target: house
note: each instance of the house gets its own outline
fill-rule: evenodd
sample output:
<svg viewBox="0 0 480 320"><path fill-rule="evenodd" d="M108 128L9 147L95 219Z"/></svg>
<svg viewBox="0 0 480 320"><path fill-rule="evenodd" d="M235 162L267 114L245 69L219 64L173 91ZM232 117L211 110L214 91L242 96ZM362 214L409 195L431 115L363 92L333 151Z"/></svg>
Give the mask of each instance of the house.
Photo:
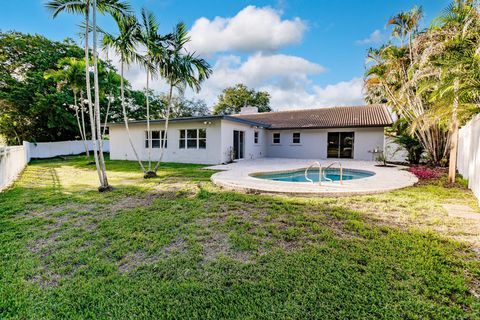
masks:
<svg viewBox="0 0 480 320"><path fill-rule="evenodd" d="M158 159L163 138L167 137L166 146L163 160L167 162L210 164L226 163L233 159L254 159L264 157L319 159L333 158L363 160L373 160L373 151L384 150L384 127L392 125L392 120L389 110L383 105L367 105L363 106L350 106L258 113L256 108L252 107L243 108L241 114L231 115L208 116L170 119L167 136L164 132L164 120L151 120L152 140L152 159ZM128 139L124 123L110 123L110 158L116 160L136 160ZM146 129L146 121L130 121L129 126L133 142L141 159L146 160L148 156L148 143Z"/></svg>

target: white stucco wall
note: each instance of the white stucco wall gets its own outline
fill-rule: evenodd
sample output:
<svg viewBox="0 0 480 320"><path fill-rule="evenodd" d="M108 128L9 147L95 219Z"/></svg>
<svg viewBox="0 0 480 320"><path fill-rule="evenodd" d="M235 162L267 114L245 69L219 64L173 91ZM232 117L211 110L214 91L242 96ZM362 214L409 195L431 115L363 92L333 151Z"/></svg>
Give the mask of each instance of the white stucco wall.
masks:
<svg viewBox="0 0 480 320"><path fill-rule="evenodd" d="M202 121L180 122L170 122L168 134L168 144L164 157L164 161L171 162L209 164L217 164L227 162L229 158L229 151L233 146L233 130L245 131L245 142L244 159L255 159L265 157L294 158L305 159L327 159L327 132L355 132L354 159L359 160L373 160L371 150L384 148L384 128L354 128L287 130L267 130L250 125L226 120L213 120L210 124L206 124ZM129 144L127 134L123 124L110 126L110 158L116 160L136 160ZM207 149L179 149L179 129L200 129L205 127L207 131ZM131 124L130 129L133 140L141 160L148 160L148 150L145 146L145 140L146 124ZM297 145L292 143L292 132L301 132L301 143ZM281 132L281 143L277 145L272 144L272 136L274 132ZM152 147L152 159L159 159L160 149ZM152 124L152 130L163 130L163 124ZM258 145L254 143L254 131L259 131L259 138Z"/></svg>
<svg viewBox="0 0 480 320"><path fill-rule="evenodd" d="M244 159L255 159L267 156L266 155L266 134L264 129L260 128L256 128L250 125L234 122L226 120L221 120L222 152L222 162L225 162L229 160L228 152L233 146L233 131L236 130L245 132L245 142ZM254 134L255 130L259 132L259 140L258 144L254 144Z"/></svg>
<svg viewBox="0 0 480 320"><path fill-rule="evenodd" d="M354 160L373 160L371 150L377 148L383 150L384 144L384 128L333 128L331 129L314 129L292 130L268 130L266 143L267 147L267 157L311 159L327 159L327 142L328 132L355 132L354 143ZM301 143L297 145L292 143L292 136L294 132L300 132L301 136ZM272 142L274 132L280 133L282 142L278 145Z"/></svg>
<svg viewBox="0 0 480 320"><path fill-rule="evenodd" d="M217 164L222 162L221 155L221 143L220 120L214 120L209 124L205 124L204 121L178 122L169 122L168 139L167 147L165 151L163 161L170 162L208 164ZM114 160L136 160L132 149L129 143L127 133L123 124L119 124L110 126L110 157ZM206 149L180 149L179 145L180 129L202 129L206 129L207 142ZM145 146L145 140L146 124L130 124L130 131L132 139L140 158L143 160L148 160L148 150ZM152 158L155 162L160 156L160 148L152 148ZM151 124L151 130L164 130L164 124Z"/></svg>

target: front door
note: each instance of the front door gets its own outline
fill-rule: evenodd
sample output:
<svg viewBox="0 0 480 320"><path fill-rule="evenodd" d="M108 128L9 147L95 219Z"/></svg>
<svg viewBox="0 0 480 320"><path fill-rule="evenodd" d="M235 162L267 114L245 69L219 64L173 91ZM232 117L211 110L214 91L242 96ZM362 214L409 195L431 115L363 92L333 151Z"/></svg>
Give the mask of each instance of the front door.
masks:
<svg viewBox="0 0 480 320"><path fill-rule="evenodd" d="M245 142L244 135L244 131L233 130L233 144L234 158L235 160L244 158L244 140Z"/></svg>
<svg viewBox="0 0 480 320"><path fill-rule="evenodd" d="M328 132L328 137L327 158L353 158L354 138L354 132Z"/></svg>

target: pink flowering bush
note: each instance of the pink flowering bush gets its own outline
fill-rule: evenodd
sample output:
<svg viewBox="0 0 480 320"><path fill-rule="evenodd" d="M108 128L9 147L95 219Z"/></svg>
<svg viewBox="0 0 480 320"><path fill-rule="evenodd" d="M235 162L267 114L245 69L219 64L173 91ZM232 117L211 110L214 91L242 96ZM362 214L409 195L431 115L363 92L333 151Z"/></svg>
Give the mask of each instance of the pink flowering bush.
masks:
<svg viewBox="0 0 480 320"><path fill-rule="evenodd" d="M409 168L409 171L414 174L420 179L432 179L441 177L444 173L444 172L445 171L440 168L433 168L425 166L413 166Z"/></svg>

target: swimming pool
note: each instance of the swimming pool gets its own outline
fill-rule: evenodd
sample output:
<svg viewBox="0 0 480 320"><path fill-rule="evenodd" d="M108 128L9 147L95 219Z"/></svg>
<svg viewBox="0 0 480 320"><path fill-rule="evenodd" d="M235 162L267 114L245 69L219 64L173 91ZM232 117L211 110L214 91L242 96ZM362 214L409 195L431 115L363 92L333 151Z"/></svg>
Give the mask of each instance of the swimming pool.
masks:
<svg viewBox="0 0 480 320"><path fill-rule="evenodd" d="M263 173L253 174L252 176L256 178L276 181L293 182L311 182L305 178L305 169L300 169L300 170L284 172L268 173ZM345 168L347 169L343 169L343 181L359 179L373 176L376 173L369 171L363 170L351 169ZM336 168L330 168L325 170L324 171L324 176L322 177L322 181L329 181L331 180L336 181L340 181L340 169ZM319 169L312 168L308 172L307 176L314 182L319 182Z"/></svg>

